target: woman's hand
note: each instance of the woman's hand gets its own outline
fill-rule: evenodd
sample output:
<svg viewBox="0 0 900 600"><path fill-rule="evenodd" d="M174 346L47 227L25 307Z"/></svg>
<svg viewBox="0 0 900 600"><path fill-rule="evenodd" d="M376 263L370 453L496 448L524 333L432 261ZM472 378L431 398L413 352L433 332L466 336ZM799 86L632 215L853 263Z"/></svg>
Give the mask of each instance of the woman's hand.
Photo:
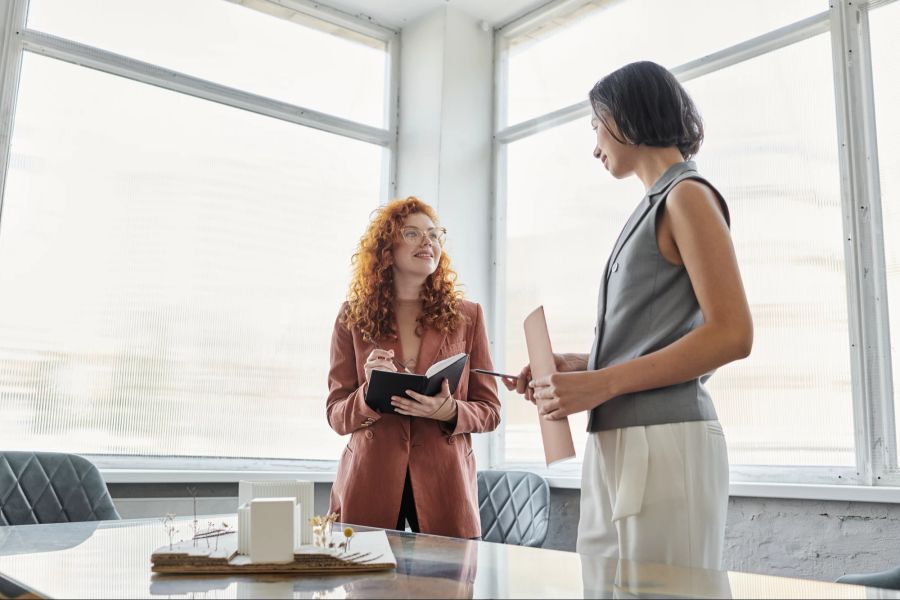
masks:
<svg viewBox="0 0 900 600"><path fill-rule="evenodd" d="M548 420L558 420L578 412L592 409L608 400L612 397L606 384L606 379L604 370L581 372L556 373L534 380L529 384L533 391L533 401L537 404L539 414Z"/></svg>
<svg viewBox="0 0 900 600"><path fill-rule="evenodd" d="M400 396L392 396L391 403L397 413L408 416L430 418L441 421L450 421L457 417L456 401L451 396L448 379L444 379L439 394L435 396L426 396L409 390L405 391L412 399L404 398Z"/></svg>
<svg viewBox="0 0 900 600"><path fill-rule="evenodd" d="M375 348L370 354L364 363L364 367L366 382L368 384L370 380L372 371L376 369L396 372L397 369L393 362L394 350L386 350Z"/></svg>
<svg viewBox="0 0 900 600"><path fill-rule="evenodd" d="M503 377L501 380L508 390L515 391L520 394L524 394L526 399L534 404L533 388L529 385L532 380L532 376L530 364L524 367L516 379ZM573 372L586 370L587 366L587 355L583 354L558 354L554 353L554 360L557 372Z"/></svg>

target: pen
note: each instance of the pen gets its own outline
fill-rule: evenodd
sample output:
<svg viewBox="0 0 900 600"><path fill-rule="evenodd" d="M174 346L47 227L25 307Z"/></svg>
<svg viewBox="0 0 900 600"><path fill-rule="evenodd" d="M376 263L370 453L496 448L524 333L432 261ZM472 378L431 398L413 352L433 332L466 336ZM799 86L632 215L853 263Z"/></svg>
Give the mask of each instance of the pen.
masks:
<svg viewBox="0 0 900 600"><path fill-rule="evenodd" d="M481 374L486 375L490 375L503 378L513 379L517 379L519 377L516 375L512 375L481 369L473 368L472 372Z"/></svg>
<svg viewBox="0 0 900 600"><path fill-rule="evenodd" d="M392 361L403 370L403 372L411 374L415 374L409 368L409 367L397 359L392 357Z"/></svg>
<svg viewBox="0 0 900 600"><path fill-rule="evenodd" d="M384 350L377 348L374 350L381 352L390 352L391 355L382 359L392 361L397 368L399 372L411 374L415 374L409 367L407 364L405 364L395 357L393 355L393 350Z"/></svg>

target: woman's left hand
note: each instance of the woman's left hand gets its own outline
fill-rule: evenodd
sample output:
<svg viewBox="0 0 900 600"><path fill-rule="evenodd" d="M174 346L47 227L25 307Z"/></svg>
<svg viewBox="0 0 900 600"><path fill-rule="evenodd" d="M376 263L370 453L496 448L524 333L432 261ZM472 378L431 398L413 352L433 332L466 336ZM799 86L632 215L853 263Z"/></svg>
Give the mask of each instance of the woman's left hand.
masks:
<svg viewBox="0 0 900 600"><path fill-rule="evenodd" d="M409 416L430 418L444 421L448 421L456 417L456 405L451 396L448 380L444 378L440 393L435 396L427 396L409 390L405 391L412 399L404 398L400 396L392 396L391 403L399 414Z"/></svg>
<svg viewBox="0 0 900 600"><path fill-rule="evenodd" d="M609 399L608 394L604 392L603 387L597 379L603 371L595 371L587 372L581 371L568 373L556 373L536 379L530 384L534 391L534 398L540 415L547 420L558 420L579 412L590 410Z"/></svg>

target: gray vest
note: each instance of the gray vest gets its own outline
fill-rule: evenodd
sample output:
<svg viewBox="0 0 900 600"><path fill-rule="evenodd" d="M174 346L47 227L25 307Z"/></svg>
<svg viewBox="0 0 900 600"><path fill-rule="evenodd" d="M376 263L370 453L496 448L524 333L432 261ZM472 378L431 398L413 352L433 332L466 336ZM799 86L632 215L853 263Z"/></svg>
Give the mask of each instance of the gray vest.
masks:
<svg viewBox="0 0 900 600"><path fill-rule="evenodd" d="M593 346L589 357L588 370L595 370L627 361L656 351L671 344L703 323L703 317L685 267L672 265L659 252L656 237L657 216L663 208L667 195L677 183L686 179L700 180L717 194L729 223L728 209L720 193L699 175L692 161L674 164L657 180L626 223L614 247L601 282L598 303L598 319ZM609 400L591 411L588 427L589 432L648 425L718 419L705 383L711 372L696 379L670 386L628 394Z"/></svg>

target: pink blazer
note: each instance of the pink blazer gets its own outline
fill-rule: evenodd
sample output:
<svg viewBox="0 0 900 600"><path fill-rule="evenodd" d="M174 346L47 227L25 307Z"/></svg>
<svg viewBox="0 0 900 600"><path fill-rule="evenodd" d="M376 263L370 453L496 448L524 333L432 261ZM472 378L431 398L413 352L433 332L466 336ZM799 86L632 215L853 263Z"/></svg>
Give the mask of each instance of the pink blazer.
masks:
<svg viewBox="0 0 900 600"><path fill-rule="evenodd" d="M340 435L351 435L342 455L331 494L331 511L338 513L341 522L391 529L396 527L406 475L408 468L420 527L423 533L469 538L481 536L477 494L476 473L470 433L493 431L500 422L500 407L496 383L493 377L481 375L470 376L470 368L493 369L483 311L478 303L463 300L462 313L468 318L452 334L444 335L430 329L424 332L416 365L420 374L437 360L466 351L469 358L454 397L459 400L456 427L430 419L378 413L365 404L365 376L363 364L376 345L365 341L357 330L349 331L336 320L332 339L327 415L330 426ZM394 349L396 357L402 356L399 340L379 342L378 348Z"/></svg>

